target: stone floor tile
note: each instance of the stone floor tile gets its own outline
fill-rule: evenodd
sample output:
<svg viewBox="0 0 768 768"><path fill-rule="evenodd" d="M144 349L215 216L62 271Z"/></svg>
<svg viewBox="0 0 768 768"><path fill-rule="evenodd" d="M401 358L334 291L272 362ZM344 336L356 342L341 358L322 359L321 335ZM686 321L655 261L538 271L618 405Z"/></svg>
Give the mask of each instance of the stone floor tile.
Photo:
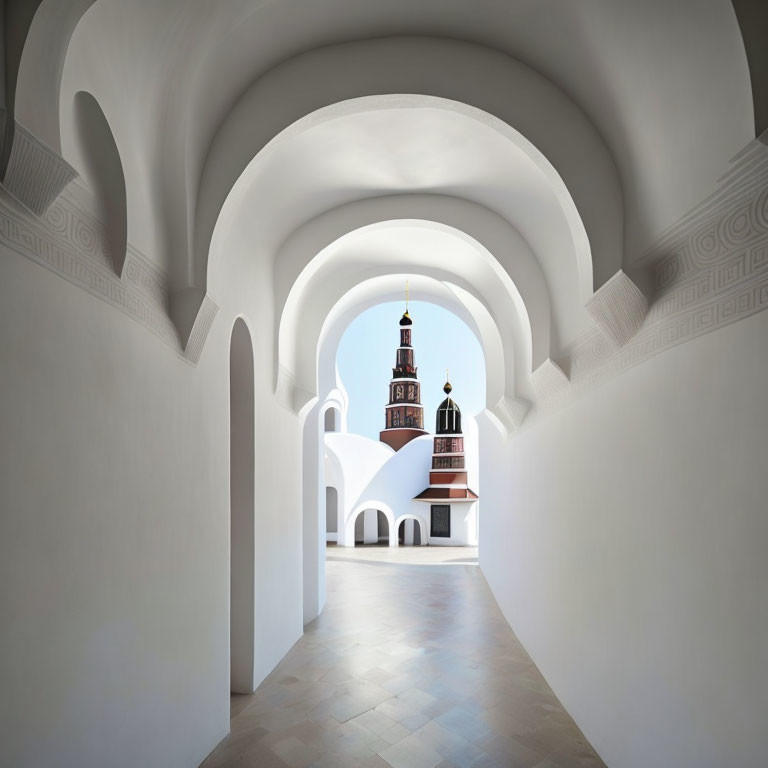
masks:
<svg viewBox="0 0 768 768"><path fill-rule="evenodd" d="M411 731L400 723L397 723L386 731L380 734L380 738L390 744L396 743L411 734Z"/></svg>
<svg viewBox="0 0 768 768"><path fill-rule="evenodd" d="M390 718L383 713L375 710L369 710L354 718L351 722L362 726L378 736L386 732L396 725L396 721Z"/></svg>
<svg viewBox="0 0 768 768"><path fill-rule="evenodd" d="M402 726L411 731L415 731L430 722L431 718L421 712L420 712L407 717L400 721Z"/></svg>
<svg viewBox="0 0 768 768"><path fill-rule="evenodd" d="M306 768L318 759L321 753L315 748L308 746L293 735L270 746L270 749L290 768Z"/></svg>
<svg viewBox="0 0 768 768"><path fill-rule="evenodd" d="M531 768L541 761L545 755L535 751L511 738L504 736L496 736L491 739L477 745L492 758L506 763L511 768Z"/></svg>
<svg viewBox="0 0 768 768"><path fill-rule="evenodd" d="M416 736L412 734L378 754L393 768L435 768L443 759L442 755Z"/></svg>
<svg viewBox="0 0 768 768"><path fill-rule="evenodd" d="M477 742L481 740L490 738L493 734L493 729L485 720L470 713L459 705L437 716L434 720L448 730L456 733L469 742Z"/></svg>

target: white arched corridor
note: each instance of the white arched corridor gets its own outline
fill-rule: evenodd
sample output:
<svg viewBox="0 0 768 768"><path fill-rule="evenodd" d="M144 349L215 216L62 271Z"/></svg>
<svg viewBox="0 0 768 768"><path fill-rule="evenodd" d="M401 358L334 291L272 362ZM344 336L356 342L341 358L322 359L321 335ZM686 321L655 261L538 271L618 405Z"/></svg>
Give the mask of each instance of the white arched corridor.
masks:
<svg viewBox="0 0 768 768"><path fill-rule="evenodd" d="M768 748L767 516L768 248L768 72L765 61L768 8L745 0L475 0L274 0L155 0L7 0L0 15L0 730L0 763L19 768L47 766L196 768L223 741L233 765L308 766L517 763L544 768L592 764L598 759L611 768L745 768L764 763ZM452 312L471 330L485 357L485 410L472 422L482 491L477 564L440 562L440 546L424 546L429 514L388 500L370 467L431 457L431 436L423 435L396 452L380 441L364 447L348 431L349 398L335 365L343 330L367 308L400 297L406 278L419 298ZM365 511L389 546L355 548L355 519ZM356 457L355 482L339 482L341 455ZM241 713L230 691L257 692ZM409 475L408 501L426 485Z"/></svg>

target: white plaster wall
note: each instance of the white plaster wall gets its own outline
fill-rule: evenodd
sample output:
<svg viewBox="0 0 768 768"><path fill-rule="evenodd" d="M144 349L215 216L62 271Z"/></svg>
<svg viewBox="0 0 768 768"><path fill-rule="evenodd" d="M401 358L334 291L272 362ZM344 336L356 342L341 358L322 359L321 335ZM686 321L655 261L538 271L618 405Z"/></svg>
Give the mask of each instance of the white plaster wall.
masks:
<svg viewBox="0 0 768 768"><path fill-rule="evenodd" d="M580 399L568 409L512 438L506 450L506 463L494 458L484 469L483 490L508 499L504 508L484 508L480 550L481 567L507 619L569 712L611 768L739 768L765 764L768 742L763 715L768 709L768 559L765 554L768 533L766 456L768 363L768 313L762 313L657 356Z"/></svg>
<svg viewBox="0 0 768 768"><path fill-rule="evenodd" d="M429 537L429 544L435 546L477 546L477 502L472 503L451 503L451 537ZM431 516L431 503L421 503L421 513L429 523Z"/></svg>
<svg viewBox="0 0 768 768"><path fill-rule="evenodd" d="M229 338L235 311L257 305L259 284L247 275L239 282L242 295L216 296L222 306L197 369L189 365L143 328L112 307L4 248L0 254L0 646L0 739L3 764L19 768L43 766L196 766L229 729L228 609L229 593L229 425L228 402ZM271 400L270 371L261 362L263 348L270 349L269 298L263 323L251 322L256 356L257 440L266 435L256 462L257 509L255 683L261 680L301 634L300 437L297 419Z"/></svg>

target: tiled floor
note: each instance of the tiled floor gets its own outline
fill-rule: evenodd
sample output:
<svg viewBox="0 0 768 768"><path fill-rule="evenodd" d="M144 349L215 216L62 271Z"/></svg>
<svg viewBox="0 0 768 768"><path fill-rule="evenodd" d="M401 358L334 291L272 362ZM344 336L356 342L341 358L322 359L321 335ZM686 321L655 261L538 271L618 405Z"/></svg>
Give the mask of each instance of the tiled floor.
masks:
<svg viewBox="0 0 768 768"><path fill-rule="evenodd" d="M594 768L603 764L558 701L502 617L477 566L475 550L431 547L389 549L385 547L332 548L327 551L328 602L323 615L309 626L299 642L253 695L232 698L231 734L203 764L205 768L307 768L565 768Z"/></svg>

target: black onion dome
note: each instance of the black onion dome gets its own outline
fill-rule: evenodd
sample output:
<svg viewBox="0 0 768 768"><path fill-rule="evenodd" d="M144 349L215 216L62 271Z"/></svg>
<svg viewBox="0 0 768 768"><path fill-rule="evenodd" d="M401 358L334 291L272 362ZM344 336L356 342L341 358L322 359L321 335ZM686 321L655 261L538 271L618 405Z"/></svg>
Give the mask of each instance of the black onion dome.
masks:
<svg viewBox="0 0 768 768"><path fill-rule="evenodd" d="M409 314L407 310L406 311L399 322L399 326L412 326L412 321Z"/></svg>
<svg viewBox="0 0 768 768"><path fill-rule="evenodd" d="M456 402L452 398L448 397L440 404L438 410L443 411L454 411L460 414L460 409Z"/></svg>
<svg viewBox="0 0 768 768"><path fill-rule="evenodd" d="M439 406L437 410L436 429L436 434L461 434L461 414L459 406L448 396ZM450 384L446 384L446 387L450 389Z"/></svg>

